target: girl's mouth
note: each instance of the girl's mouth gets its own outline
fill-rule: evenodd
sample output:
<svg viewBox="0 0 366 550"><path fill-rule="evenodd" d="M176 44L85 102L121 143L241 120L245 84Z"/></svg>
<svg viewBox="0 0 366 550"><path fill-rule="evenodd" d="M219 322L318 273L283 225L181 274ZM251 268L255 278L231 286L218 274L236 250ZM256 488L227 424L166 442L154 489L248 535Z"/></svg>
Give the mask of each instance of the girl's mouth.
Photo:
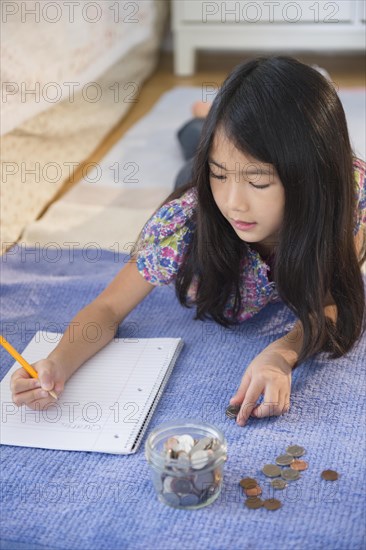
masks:
<svg viewBox="0 0 366 550"><path fill-rule="evenodd" d="M235 227L240 230L248 230L253 228L256 226L256 222L250 223L243 222L232 220L231 220Z"/></svg>

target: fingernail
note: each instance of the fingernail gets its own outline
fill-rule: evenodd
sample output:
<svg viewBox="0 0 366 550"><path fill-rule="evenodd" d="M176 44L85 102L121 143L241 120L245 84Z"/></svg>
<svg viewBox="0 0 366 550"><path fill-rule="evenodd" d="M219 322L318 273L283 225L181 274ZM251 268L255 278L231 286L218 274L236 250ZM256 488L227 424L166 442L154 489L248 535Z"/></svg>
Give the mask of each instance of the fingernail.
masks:
<svg viewBox="0 0 366 550"><path fill-rule="evenodd" d="M44 390L41 391L41 396L43 397L47 397L48 395L48 391Z"/></svg>
<svg viewBox="0 0 366 550"><path fill-rule="evenodd" d="M41 387L41 384L39 380L37 378L34 382L34 387Z"/></svg>

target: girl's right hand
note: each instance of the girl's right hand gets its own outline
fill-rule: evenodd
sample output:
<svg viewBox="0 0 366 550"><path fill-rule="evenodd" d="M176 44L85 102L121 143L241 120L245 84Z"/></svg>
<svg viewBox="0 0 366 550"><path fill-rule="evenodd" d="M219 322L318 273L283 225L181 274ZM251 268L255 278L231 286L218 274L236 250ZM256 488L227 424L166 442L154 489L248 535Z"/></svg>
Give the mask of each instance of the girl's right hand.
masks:
<svg viewBox="0 0 366 550"><path fill-rule="evenodd" d="M22 368L17 369L11 376L10 385L12 393L12 398L14 403L19 406L24 404L33 409L41 408L57 401L47 392L52 389L57 394L62 393L66 381L64 369L60 365L49 359L42 359L32 364L32 366L38 373L38 378L33 378Z"/></svg>

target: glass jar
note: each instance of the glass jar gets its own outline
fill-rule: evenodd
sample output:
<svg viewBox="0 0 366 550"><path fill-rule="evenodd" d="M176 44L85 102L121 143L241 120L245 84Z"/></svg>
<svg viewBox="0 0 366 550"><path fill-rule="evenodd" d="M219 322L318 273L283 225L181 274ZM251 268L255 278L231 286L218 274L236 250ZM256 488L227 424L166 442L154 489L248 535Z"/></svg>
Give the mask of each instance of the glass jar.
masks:
<svg viewBox="0 0 366 550"><path fill-rule="evenodd" d="M145 444L145 456L150 466L151 477L159 500L164 503L175 508L188 509L197 509L209 505L217 499L222 488L224 463L227 459L227 442L223 433L214 425L195 419L179 419L158 425L149 435Z"/></svg>

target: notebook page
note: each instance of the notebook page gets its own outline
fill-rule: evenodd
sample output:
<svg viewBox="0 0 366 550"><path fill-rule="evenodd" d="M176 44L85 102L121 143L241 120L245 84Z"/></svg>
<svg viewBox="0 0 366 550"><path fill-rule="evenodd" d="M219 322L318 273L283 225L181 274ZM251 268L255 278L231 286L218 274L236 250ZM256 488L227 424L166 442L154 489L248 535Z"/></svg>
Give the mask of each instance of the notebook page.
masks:
<svg viewBox="0 0 366 550"><path fill-rule="evenodd" d="M90 451L125 454L137 451L136 438L146 426L147 417L151 418L151 410L155 408L154 401L160 398L162 384L164 387L184 342L179 338L163 338L139 339L128 338L113 340L81 366L67 382L65 388L58 401L42 410L33 410L25 406L18 407L11 401L10 378L12 373L21 366L16 361L0 384L2 408L1 421L1 436L0 443L4 444L68 450ZM40 359L48 356L62 337L62 333L52 333L39 331L21 354L31 364Z"/></svg>

